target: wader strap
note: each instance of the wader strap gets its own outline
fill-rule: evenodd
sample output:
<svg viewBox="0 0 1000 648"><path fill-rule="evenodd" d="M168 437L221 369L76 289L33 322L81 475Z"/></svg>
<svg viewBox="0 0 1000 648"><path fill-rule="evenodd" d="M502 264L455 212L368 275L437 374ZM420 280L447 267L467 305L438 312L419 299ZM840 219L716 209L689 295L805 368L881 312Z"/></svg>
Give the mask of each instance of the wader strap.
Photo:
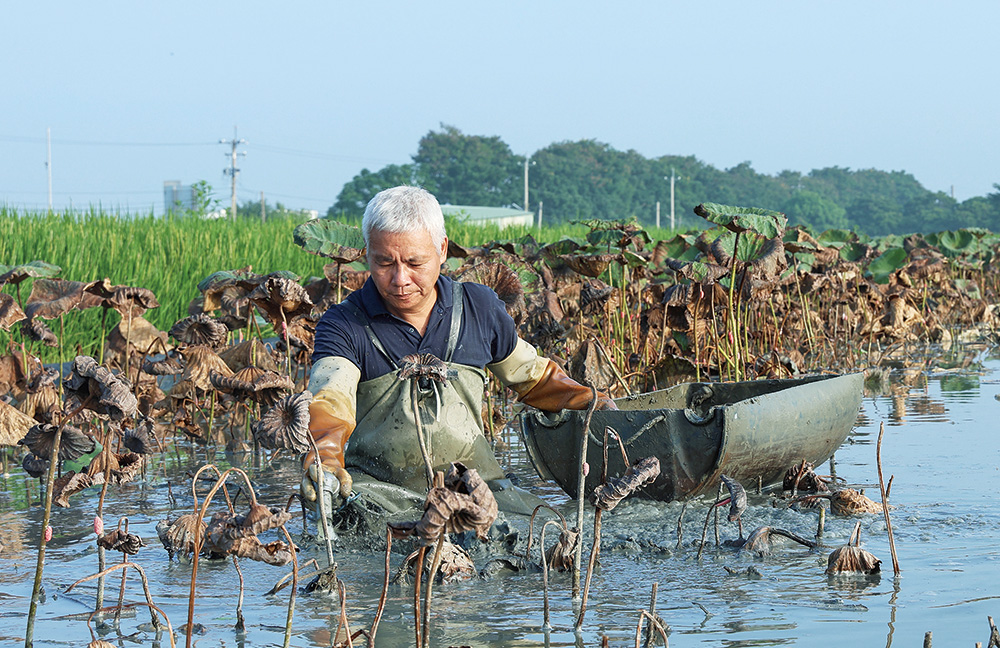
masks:
<svg viewBox="0 0 1000 648"><path fill-rule="evenodd" d="M458 281L453 281L453 306L448 343L444 361L448 363L452 362L453 353L456 348L461 326L463 313L463 287L462 283Z"/></svg>
<svg viewBox="0 0 1000 648"><path fill-rule="evenodd" d="M399 370L398 366L393 360L371 327L370 322L368 318L363 311L354 304L348 301L344 301L343 304L350 309L357 319L363 326L368 338L376 349L383 354L393 370Z"/></svg>

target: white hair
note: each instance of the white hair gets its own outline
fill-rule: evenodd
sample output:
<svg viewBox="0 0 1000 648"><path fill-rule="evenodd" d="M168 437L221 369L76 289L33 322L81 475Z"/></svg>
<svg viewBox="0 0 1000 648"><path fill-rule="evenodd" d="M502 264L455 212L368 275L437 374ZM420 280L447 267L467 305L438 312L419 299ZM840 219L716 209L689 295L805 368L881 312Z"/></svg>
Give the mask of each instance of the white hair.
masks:
<svg viewBox="0 0 1000 648"><path fill-rule="evenodd" d="M404 185L383 190L374 196L367 205L362 220L362 232L367 247L372 230L393 233L408 233L424 230L428 232L436 246L441 246L446 238L444 218L441 208L437 200L430 192L418 187Z"/></svg>

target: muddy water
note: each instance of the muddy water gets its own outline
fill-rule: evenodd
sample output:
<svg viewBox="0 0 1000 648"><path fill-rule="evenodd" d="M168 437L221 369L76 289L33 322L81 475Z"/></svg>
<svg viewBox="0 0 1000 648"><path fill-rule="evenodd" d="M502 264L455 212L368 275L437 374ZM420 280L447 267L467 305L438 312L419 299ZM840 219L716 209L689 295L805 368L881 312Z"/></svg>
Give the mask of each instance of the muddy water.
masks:
<svg viewBox="0 0 1000 648"><path fill-rule="evenodd" d="M988 641L987 615L1000 616L1000 554L996 540L1000 519L994 493L1000 469L1000 448L995 431L1000 412L1000 360L976 358L975 371L908 374L906 387L895 378L887 394L866 397L856 431L836 455L835 472L878 498L875 446L880 422L884 422L883 461L886 476L895 475L891 496L900 578L893 578L888 543L881 515L845 519L827 515L821 549L814 550L781 540L771 556L759 557L716 546L712 529L702 559L695 558L707 507L703 501L688 504L679 545L676 528L682 505L628 501L603 519L603 562L596 573L582 634L572 632L576 613L567 573L550 575L551 631L542 630L542 574L524 571L440 586L434 590L431 644L439 646L597 646L605 634L613 645L632 645L638 609L648 607L651 585L658 583L657 611L669 625L672 646L871 645L919 646L928 630L938 645L968 645ZM154 600L178 627L187 621L191 562L170 560L156 538L155 522L192 506L184 471L209 457L204 449L186 448L142 482L109 493L104 524L111 527L123 515L148 544L135 559L147 572ZM98 571L92 524L98 492L77 494L73 508L55 510L45 572L45 595L36 624L34 646L81 646L91 640L85 620L96 599L93 581L64 594L71 582ZM289 570L244 560L246 630L234 631L239 578L231 562L200 561L194 618L200 629L193 643L202 646L280 646L284 639L289 589L271 597L264 594ZM41 516L37 483L14 466L0 489L0 645L23 645ZM336 556L347 591L347 611L352 630L368 626L376 608L383 575L383 555L360 547L341 546ZM294 646L329 646L340 607L334 595L298 595L290 642ZM828 553L847 539L857 520L861 521L863 546L884 560L881 578L828 578L823 574ZM819 517L816 510L798 512L774 507L769 495L752 495L744 529L771 524L813 538ZM413 645L411 587L391 586L377 641L383 646ZM94 632L117 645L170 645L165 633L150 632L148 612L137 606L126 610L116 628L110 618ZM280 460L251 472L265 502L277 506L291 492L297 472L296 462ZM541 491L570 515L573 504L549 485ZM510 455L511 467L531 483L530 470L520 452ZM128 578L126 602L142 601L138 579ZM722 541L738 536L736 525L722 520L719 531ZM108 578L106 605L117 600L119 577ZM312 545L300 552L300 561L323 554ZM293 519L289 531L301 533L301 522ZM509 520L514 529L522 528L522 520ZM403 555L392 555L393 571ZM487 559L477 553L479 568Z"/></svg>

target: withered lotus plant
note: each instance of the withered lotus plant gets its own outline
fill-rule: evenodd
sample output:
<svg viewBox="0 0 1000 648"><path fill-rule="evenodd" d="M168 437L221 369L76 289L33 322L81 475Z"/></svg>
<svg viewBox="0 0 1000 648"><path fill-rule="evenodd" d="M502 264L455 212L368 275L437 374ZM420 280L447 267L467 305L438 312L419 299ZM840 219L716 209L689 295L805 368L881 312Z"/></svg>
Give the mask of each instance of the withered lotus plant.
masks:
<svg viewBox="0 0 1000 648"><path fill-rule="evenodd" d="M131 386L123 378L116 376L108 369L98 364L94 358L87 356L77 356L73 361L72 370L64 385L69 400L74 401L73 407L88 409L102 418L119 421L134 416L137 410L138 401L131 391Z"/></svg>
<svg viewBox="0 0 1000 648"><path fill-rule="evenodd" d="M229 329L225 324L204 313L182 318L170 328L169 335L175 339L187 345L204 345L217 352L226 345Z"/></svg>
<svg viewBox="0 0 1000 648"><path fill-rule="evenodd" d="M249 299L265 316L279 334L283 325L299 317L307 316L311 313L313 304L309 296L300 284L286 277L269 275L248 295Z"/></svg>
<svg viewBox="0 0 1000 648"><path fill-rule="evenodd" d="M847 544L834 550L829 557L826 571L828 575L847 573L857 573L869 575L879 573L881 561L868 551L860 548L860 522L858 522Z"/></svg>
<svg viewBox="0 0 1000 648"><path fill-rule="evenodd" d="M0 399L0 446L13 446L19 444L36 423L34 419L20 411L15 407L5 402Z"/></svg>
<svg viewBox="0 0 1000 648"><path fill-rule="evenodd" d="M106 278L99 281L91 282L85 286L84 292L99 298L101 307L113 309L122 316L123 321L140 317L148 310L159 307L159 303L151 290L145 288L111 284L109 280Z"/></svg>
<svg viewBox="0 0 1000 648"><path fill-rule="evenodd" d="M48 460L28 451L25 455L22 461L22 467L29 476L35 478L40 478L45 475L48 468Z"/></svg>
<svg viewBox="0 0 1000 648"><path fill-rule="evenodd" d="M95 439L75 427L63 424L58 456L60 461L69 461L94 451L96 447ZM18 443L27 447L31 452L39 457L50 457L59 426L48 424L37 424L32 426Z"/></svg>
<svg viewBox="0 0 1000 648"><path fill-rule="evenodd" d="M142 372L153 376L172 375L177 375L183 372L184 368L180 360L180 356L175 352L169 352L161 358L155 360L151 358L145 358L141 366Z"/></svg>
<svg viewBox="0 0 1000 648"><path fill-rule="evenodd" d="M169 350L166 333L157 329L152 323L140 316L133 316L131 320L123 319L110 331L106 343L104 360L124 368L126 357L130 358L133 367L140 365L149 349L156 347Z"/></svg>
<svg viewBox="0 0 1000 648"><path fill-rule="evenodd" d="M255 337L229 346L221 351L219 355L233 373L247 366L255 366L263 369L277 372L279 368L267 346Z"/></svg>
<svg viewBox="0 0 1000 648"><path fill-rule="evenodd" d="M875 502L860 492L849 488L844 488L835 492L830 496L831 504L831 510L835 515L846 516L868 513L878 514L883 512L880 504Z"/></svg>
<svg viewBox="0 0 1000 648"><path fill-rule="evenodd" d="M147 455L152 454L159 445L155 432L155 421L151 418L147 416L141 416L133 427L126 428L122 437L122 441L126 448L132 452L141 455Z"/></svg>
<svg viewBox="0 0 1000 648"><path fill-rule="evenodd" d="M624 475L618 478L610 480L605 484L595 489L592 497L595 507L602 510L612 510L626 497L642 487L652 482L659 476L660 468L658 457L652 456L641 460L628 467Z"/></svg>
<svg viewBox="0 0 1000 648"><path fill-rule="evenodd" d="M728 490L730 494L728 500L723 500L715 505L720 506L730 503L730 507L728 518L730 522L738 522L740 538L743 538L743 533L741 517L748 507L748 501L746 492L741 484L725 475L720 475L721 480Z"/></svg>
<svg viewBox="0 0 1000 648"><path fill-rule="evenodd" d="M262 448L277 450L287 449L295 453L307 453L312 444L308 427L310 422L309 405L313 396L308 390L278 399L252 427L252 434Z"/></svg>
<svg viewBox="0 0 1000 648"><path fill-rule="evenodd" d="M194 345L178 350L184 361L184 370L177 384L188 383L198 390L199 396L214 389L210 376L214 373L224 376L231 376L233 372L219 355L210 347L206 345Z"/></svg>
<svg viewBox="0 0 1000 648"><path fill-rule="evenodd" d="M229 376L217 373L213 373L210 378L213 386L219 391L230 394L238 401L250 400L254 402L268 406L273 405L284 393L294 388L294 384L287 376L252 366L248 366Z"/></svg>
<svg viewBox="0 0 1000 648"><path fill-rule="evenodd" d="M526 317L526 306L524 290L517 272L503 263L490 260L477 263L467 267L454 277L456 281L470 281L488 286L494 291L504 304L508 313L519 327Z"/></svg>
<svg viewBox="0 0 1000 648"><path fill-rule="evenodd" d="M54 348L59 346L59 339L42 321L31 318L27 318L22 320L20 324L22 333L25 337L34 342L40 342L49 347Z"/></svg>
<svg viewBox="0 0 1000 648"><path fill-rule="evenodd" d="M817 543L813 541L802 537L792 532L779 528L767 526L762 526L751 532L741 546L740 551L750 551L760 556L770 555L773 550L773 539L777 536L785 537L805 546L812 548L816 547Z"/></svg>
<svg viewBox="0 0 1000 648"><path fill-rule="evenodd" d="M27 317L13 296L6 293L0 293L0 328L6 331L10 331L12 326Z"/></svg>
<svg viewBox="0 0 1000 648"><path fill-rule="evenodd" d="M496 519L498 507L492 492L475 470L456 462L452 464L442 486L431 488L424 505L424 514L420 521L390 524L394 537L398 539L413 535L425 545L431 545L444 533L459 533L473 530L482 541L487 541L489 528Z"/></svg>
<svg viewBox="0 0 1000 648"><path fill-rule="evenodd" d="M99 296L84 292L89 283L56 279L38 278L33 281L31 292L25 305L24 311L28 319L40 318L52 320L73 310L84 310L101 305L102 301Z"/></svg>

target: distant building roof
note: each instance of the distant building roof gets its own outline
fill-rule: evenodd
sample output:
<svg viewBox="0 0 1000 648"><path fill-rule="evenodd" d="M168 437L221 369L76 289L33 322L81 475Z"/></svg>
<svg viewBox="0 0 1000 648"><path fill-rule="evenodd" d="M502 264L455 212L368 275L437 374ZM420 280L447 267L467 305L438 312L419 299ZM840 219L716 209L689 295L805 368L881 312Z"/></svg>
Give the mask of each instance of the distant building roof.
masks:
<svg viewBox="0 0 1000 648"><path fill-rule="evenodd" d="M522 225L531 226L534 221L534 213L514 208L458 205L441 205L442 211L446 217L452 217L466 221L470 224L495 224L502 227L512 225Z"/></svg>

